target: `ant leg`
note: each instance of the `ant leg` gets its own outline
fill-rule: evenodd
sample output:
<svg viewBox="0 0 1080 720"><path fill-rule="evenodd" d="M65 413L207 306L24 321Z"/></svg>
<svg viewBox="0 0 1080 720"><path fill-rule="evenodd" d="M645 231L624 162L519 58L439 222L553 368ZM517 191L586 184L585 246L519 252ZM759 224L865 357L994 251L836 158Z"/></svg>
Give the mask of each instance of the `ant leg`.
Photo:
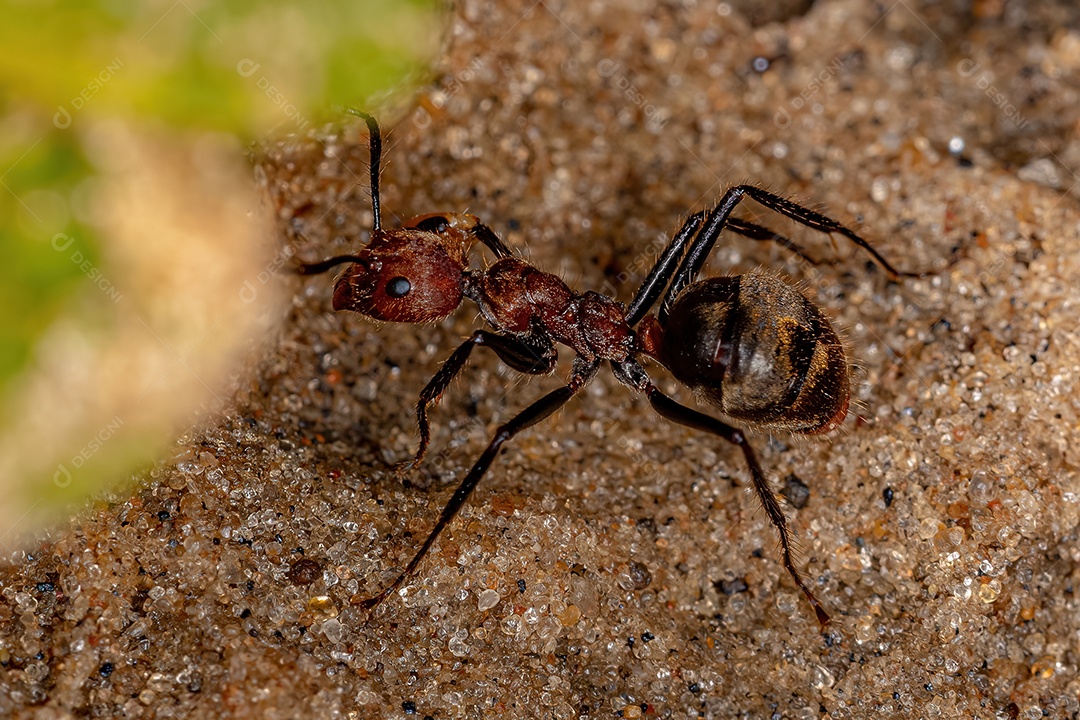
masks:
<svg viewBox="0 0 1080 720"><path fill-rule="evenodd" d="M771 241L795 254L808 264L815 265L820 263L807 255L801 247L786 237L767 228L732 216L728 222L727 229L750 239L762 241Z"/></svg>
<svg viewBox="0 0 1080 720"><path fill-rule="evenodd" d="M813 608L819 623L823 628L830 622L829 616L806 584L794 563L792 543L785 515L779 501L773 492L749 442L741 431L710 416L682 405L659 390L637 362L632 360L611 365L617 379L624 384L647 395L652 406L657 413L670 421L719 436L740 448L749 468L754 489L771 522L778 532L782 553L782 562L798 587L803 593Z"/></svg>
<svg viewBox="0 0 1080 720"><path fill-rule="evenodd" d="M523 373L538 375L547 374L554 370L557 360L557 352L551 341L535 336L524 339L511 336L504 336L483 330L478 330L447 359L420 394L416 409L417 422L420 436L418 450L411 460L398 464L394 470L401 475L420 463L426 452L430 439L430 428L427 415L428 406L439 401L453 380L465 365L474 347L483 346L492 349L501 360L513 369Z"/></svg>
<svg viewBox="0 0 1080 720"><path fill-rule="evenodd" d="M704 216L704 212L699 212L689 217L684 225L654 264L646 278L638 290L627 311L627 322L632 328L640 321L656 301L675 272L674 267L687 243L698 229ZM786 237L763 227L738 218L728 218L727 227L734 232L755 240L770 240L789 250L810 264L818 264L815 260L809 257L801 247Z"/></svg>
<svg viewBox="0 0 1080 720"><path fill-rule="evenodd" d="M671 303L684 288L695 280L722 231L731 225L730 215L742 199L748 196L766 207L808 227L827 233L839 232L870 253L893 280L903 277L922 275L909 273L900 273L865 240L838 222L767 191L751 185L740 185L730 188L723 196L720 202L709 215L700 231L683 258L663 298L658 316L661 324L665 323Z"/></svg>
<svg viewBox="0 0 1080 720"><path fill-rule="evenodd" d="M661 302L658 314L658 319L662 325L666 324L671 303L686 286L693 282L727 223L732 212L746 193L747 185L732 187L723 195L719 203L708 216L703 226L683 258Z"/></svg>
<svg viewBox="0 0 1080 720"><path fill-rule="evenodd" d="M717 435L741 448L750 471L754 488L771 522L779 535L783 564L795 582L812 606L819 622L823 627L829 623L829 616L804 581L793 561L792 544L785 515L778 499L769 486L765 475L749 442L741 431L709 416L682 405L665 395L653 385L645 390L655 411L670 421Z"/></svg>
<svg viewBox="0 0 1080 720"><path fill-rule="evenodd" d="M363 609L369 609L378 604L415 573L417 568L440 534L461 509L505 443L519 433L549 417L589 383L595 375L601 361L586 362L580 358L575 359L574 368L567 384L543 396L498 429L484 452L458 487L442 512L436 524L419 550L405 568L391 584L376 595L357 604Z"/></svg>
<svg viewBox="0 0 1080 720"><path fill-rule="evenodd" d="M640 321L654 304L670 280L677 262L681 256L686 245L699 228L705 212L699 212L690 216L656 261L636 293L626 312L626 323L633 328Z"/></svg>
<svg viewBox="0 0 1080 720"><path fill-rule="evenodd" d="M900 273L864 239L845 226L830 218L761 188L753 186L742 186L750 197L759 203L806 226L828 234L838 233L846 237L869 253L894 281L902 276L918 278L919 274Z"/></svg>

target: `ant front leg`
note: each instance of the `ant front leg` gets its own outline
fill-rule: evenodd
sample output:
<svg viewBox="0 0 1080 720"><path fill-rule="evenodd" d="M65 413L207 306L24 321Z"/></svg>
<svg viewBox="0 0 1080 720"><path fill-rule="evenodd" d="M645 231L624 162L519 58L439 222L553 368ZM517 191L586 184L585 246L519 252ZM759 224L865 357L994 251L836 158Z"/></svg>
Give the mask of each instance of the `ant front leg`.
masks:
<svg viewBox="0 0 1080 720"><path fill-rule="evenodd" d="M542 421L554 413L589 383L594 377L601 361L588 362L579 357L575 361L571 376L566 385L543 396L498 429L484 452L475 463L444 508L436 524L419 550L405 568L391 584L376 595L357 604L363 609L373 608L411 577L438 537L464 505L505 443L522 431Z"/></svg>
<svg viewBox="0 0 1080 720"><path fill-rule="evenodd" d="M416 408L417 421L420 437L418 450L413 458L396 466L395 470L400 474L407 472L420 463L425 454L430 441L430 428L427 415L428 406L439 401L446 390L466 363L474 347L483 346L492 349L501 360L513 369L526 374L543 375L553 371L557 361L557 352L551 341L543 337L534 335L522 337L502 335L479 329L451 355L421 393Z"/></svg>

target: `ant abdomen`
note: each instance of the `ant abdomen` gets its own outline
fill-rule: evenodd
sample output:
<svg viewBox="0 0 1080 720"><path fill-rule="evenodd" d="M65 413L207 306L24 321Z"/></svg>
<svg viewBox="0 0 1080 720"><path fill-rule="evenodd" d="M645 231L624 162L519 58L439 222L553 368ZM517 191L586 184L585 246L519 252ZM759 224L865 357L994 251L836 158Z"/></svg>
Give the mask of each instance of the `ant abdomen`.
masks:
<svg viewBox="0 0 1080 720"><path fill-rule="evenodd" d="M849 370L842 342L822 312L796 289L773 275L754 272L739 276L714 278L689 285L673 302L664 325L656 357L681 382L729 416L752 424L804 434L827 433L840 424L846 415L849 401Z"/></svg>

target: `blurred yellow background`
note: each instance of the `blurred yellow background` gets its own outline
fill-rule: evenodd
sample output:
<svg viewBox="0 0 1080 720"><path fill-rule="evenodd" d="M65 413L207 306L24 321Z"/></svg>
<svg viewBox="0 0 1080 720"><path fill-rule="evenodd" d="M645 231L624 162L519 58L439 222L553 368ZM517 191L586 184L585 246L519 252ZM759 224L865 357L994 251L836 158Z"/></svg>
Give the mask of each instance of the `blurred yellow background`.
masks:
<svg viewBox="0 0 1080 720"><path fill-rule="evenodd" d="M434 1L198 2L169 0L149 3L0 2L0 318L0 494L0 544L9 547L17 535L40 526L54 511L135 473L160 454L174 434L223 402L226 381L240 352L251 349L276 314L271 284L251 293L251 278L281 270L270 209L263 207L247 157L253 141L268 134L307 134L343 120L343 106L370 106L373 96L422 77L440 40Z"/></svg>

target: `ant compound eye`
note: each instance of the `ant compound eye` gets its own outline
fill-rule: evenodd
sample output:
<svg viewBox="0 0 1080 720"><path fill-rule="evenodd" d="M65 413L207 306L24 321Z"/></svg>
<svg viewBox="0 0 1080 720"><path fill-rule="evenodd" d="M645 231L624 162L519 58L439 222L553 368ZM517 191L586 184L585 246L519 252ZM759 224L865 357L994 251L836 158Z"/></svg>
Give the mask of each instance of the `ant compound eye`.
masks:
<svg viewBox="0 0 1080 720"><path fill-rule="evenodd" d="M441 216L432 216L423 220L416 224L416 229L428 232L439 234L443 233L448 228L449 224L446 218Z"/></svg>
<svg viewBox="0 0 1080 720"><path fill-rule="evenodd" d="M391 297L396 298L401 298L408 294L412 288L410 281L403 277L395 277L388 282L386 288L386 294Z"/></svg>

